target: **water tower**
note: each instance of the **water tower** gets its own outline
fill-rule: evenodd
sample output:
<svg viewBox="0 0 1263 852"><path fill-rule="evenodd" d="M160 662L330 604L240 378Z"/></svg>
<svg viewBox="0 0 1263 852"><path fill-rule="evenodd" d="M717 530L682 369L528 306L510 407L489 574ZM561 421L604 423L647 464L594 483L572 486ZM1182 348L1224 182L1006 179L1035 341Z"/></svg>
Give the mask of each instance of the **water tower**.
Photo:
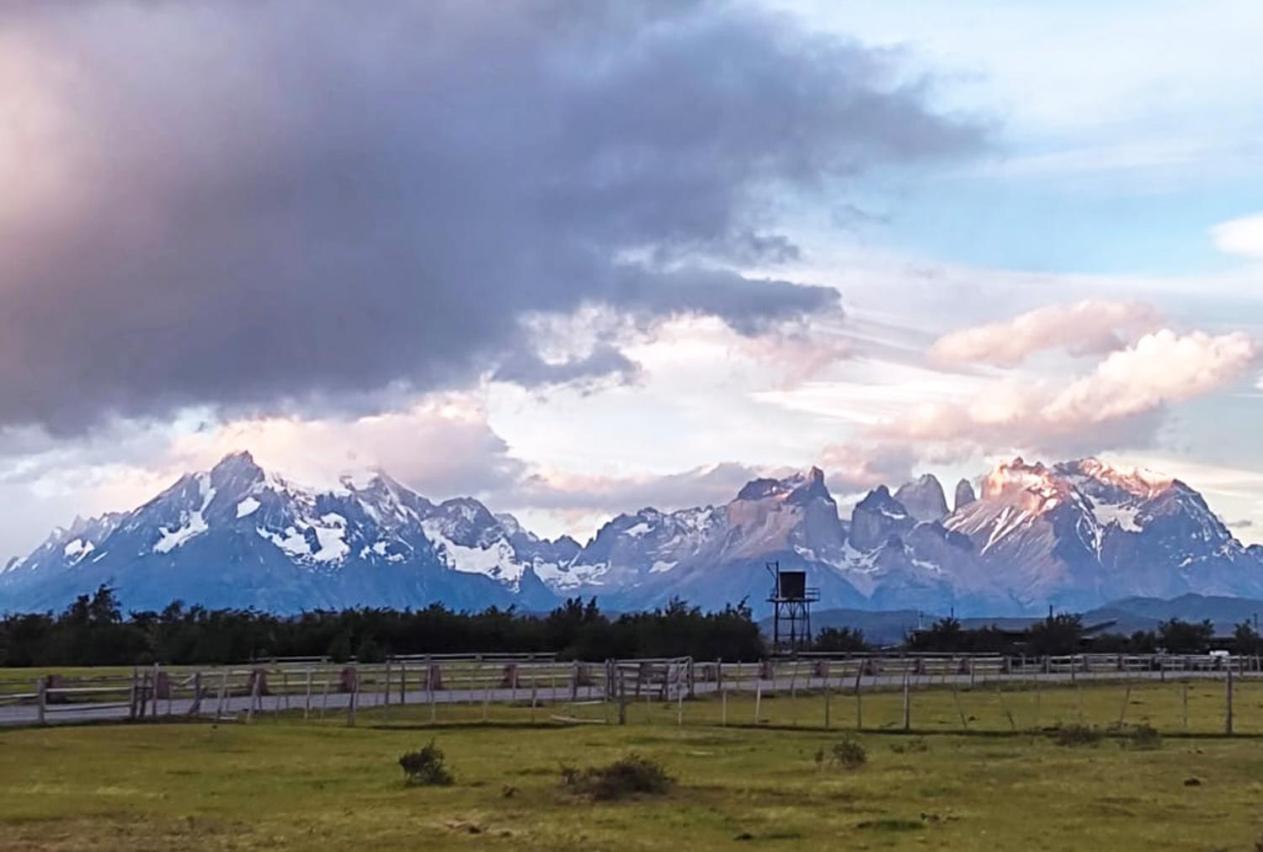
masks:
<svg viewBox="0 0 1263 852"><path fill-rule="evenodd" d="M792 652L809 647L811 641L810 606L820 598L819 589L806 587L806 572L802 570L782 570L777 561L765 564L773 579L773 588L767 601L773 605L773 652Z"/></svg>

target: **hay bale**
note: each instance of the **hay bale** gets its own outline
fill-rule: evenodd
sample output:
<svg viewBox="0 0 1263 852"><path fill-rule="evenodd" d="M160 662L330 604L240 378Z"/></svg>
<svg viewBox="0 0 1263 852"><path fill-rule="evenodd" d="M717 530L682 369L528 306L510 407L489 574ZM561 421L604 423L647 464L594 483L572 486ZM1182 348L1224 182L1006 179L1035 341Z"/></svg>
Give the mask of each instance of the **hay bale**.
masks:
<svg viewBox="0 0 1263 852"><path fill-rule="evenodd" d="M358 691L359 683L358 668L351 666L346 666L339 671L338 691L342 693L352 693Z"/></svg>

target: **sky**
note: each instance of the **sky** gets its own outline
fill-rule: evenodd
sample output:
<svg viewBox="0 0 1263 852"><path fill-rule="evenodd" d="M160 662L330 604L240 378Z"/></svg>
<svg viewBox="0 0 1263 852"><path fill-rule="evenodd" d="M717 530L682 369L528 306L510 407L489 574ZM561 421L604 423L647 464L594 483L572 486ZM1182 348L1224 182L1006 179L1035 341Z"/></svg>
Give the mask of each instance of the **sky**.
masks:
<svg viewBox="0 0 1263 852"><path fill-rule="evenodd" d="M706 2L643 0L385 0L370 7L304 0L81 0L53 4L15 0L0 7L0 562L24 553L76 516L135 507L177 478L240 448L296 481L324 485L346 472L379 467L433 499L472 494L542 533L587 536L616 512L726 502L751 477L819 464L843 507L873 487L933 471L950 486L1016 455L1050 462L1088 455L1177 476L1199 489L1245 542L1263 540L1263 89L1256 84L1263 11L1256 2L963 0Z"/></svg>

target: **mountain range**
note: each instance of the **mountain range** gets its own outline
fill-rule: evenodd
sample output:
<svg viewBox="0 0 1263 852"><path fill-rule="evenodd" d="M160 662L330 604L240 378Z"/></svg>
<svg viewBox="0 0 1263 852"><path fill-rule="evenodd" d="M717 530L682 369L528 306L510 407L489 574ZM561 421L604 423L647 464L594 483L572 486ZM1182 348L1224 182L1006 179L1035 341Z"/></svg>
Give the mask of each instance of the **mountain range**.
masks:
<svg viewBox="0 0 1263 852"><path fill-rule="evenodd" d="M760 478L747 483L728 504L664 512L649 507L613 518L583 545L569 537L547 540L528 531L511 515L493 513L475 498L430 501L382 473L343 480L337 489L304 489L258 466L248 452L229 455L208 471L188 475L136 510L76 521L0 571L0 611L51 610L106 582L129 609L159 609L175 599L208 607L251 607L280 612L360 606L421 607L438 602L457 609L515 606L528 611L546 610L567 596L595 596L607 610L657 607L676 597L710 609L745 600L761 615L770 586L766 563L806 570L809 586L820 589L820 609L909 610L1019 616L1045 613L1048 606L1083 611L1123 597L1167 598L1190 594L1263 598L1263 548L1240 543L1196 491L1178 480L1113 467L1093 458L1048 465L1015 459L983 476L977 489L967 480L956 485L951 506L938 479L929 474L895 488L872 489L844 518L818 467L783 478Z"/></svg>

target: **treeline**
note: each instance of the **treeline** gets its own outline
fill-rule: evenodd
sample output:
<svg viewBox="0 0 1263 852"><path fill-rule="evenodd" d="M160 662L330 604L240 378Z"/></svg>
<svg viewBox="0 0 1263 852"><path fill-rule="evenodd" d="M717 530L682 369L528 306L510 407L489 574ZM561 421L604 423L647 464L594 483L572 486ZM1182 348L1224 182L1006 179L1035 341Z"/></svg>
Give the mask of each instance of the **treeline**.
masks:
<svg viewBox="0 0 1263 852"><path fill-rule="evenodd" d="M274 657L328 657L336 661L377 662L392 654L539 653L590 661L618 658L691 656L699 660L754 661L770 653L749 608L744 604L710 613L677 600L655 611L612 615L602 612L594 600L571 599L544 616L493 607L478 613L459 613L437 604L421 610L357 609L282 616L251 610L212 610L174 602L163 610L123 613L113 590L103 585L94 594L80 596L60 614L13 614L0 619L0 667L166 664L222 664ZM1214 647L1244 654L1263 654L1263 639L1248 621L1238 625L1230 640L1216 639L1211 621L1192 623L1173 618L1153 630L1126 635L1086 635L1078 615L1055 615L1017 633L990 627L967 629L956 618L942 618L926 629L908 633L902 649L914 652L937 652L1060 655L1089 651L1112 653L1204 653ZM873 651L860 629L827 627L816 634L811 651L841 653Z"/></svg>
<svg viewBox="0 0 1263 852"><path fill-rule="evenodd" d="M767 652L749 607L742 605L708 613L677 600L656 611L611 616L600 611L595 602L572 599L543 617L493 608L477 613L457 613L437 604L421 610L356 609L335 612L320 611L289 617L249 610L210 610L175 602L160 612L145 611L123 614L113 590L103 585L94 594L80 596L62 613L10 615L0 620L0 666L65 666L163 664L220 664L272 657L327 656L337 661L376 662L391 654L534 652L556 654L563 658L597 661L612 658L688 656L703 660L758 660Z"/></svg>
<svg viewBox="0 0 1263 852"><path fill-rule="evenodd" d="M910 633L904 646L911 651L922 651L1024 654L1032 656L1063 655L1085 652L1149 654L1160 652L1179 654L1205 653L1214 647L1242 654L1263 654L1263 640L1250 622L1238 624L1230 640L1216 640L1212 621L1188 622L1175 618L1161 623L1156 630L1137 631L1129 635L1109 634L1085 635L1080 617L1076 615L1055 615L1033 625L1021 634L990 627L967 629L955 618L939 619L930 628Z"/></svg>

